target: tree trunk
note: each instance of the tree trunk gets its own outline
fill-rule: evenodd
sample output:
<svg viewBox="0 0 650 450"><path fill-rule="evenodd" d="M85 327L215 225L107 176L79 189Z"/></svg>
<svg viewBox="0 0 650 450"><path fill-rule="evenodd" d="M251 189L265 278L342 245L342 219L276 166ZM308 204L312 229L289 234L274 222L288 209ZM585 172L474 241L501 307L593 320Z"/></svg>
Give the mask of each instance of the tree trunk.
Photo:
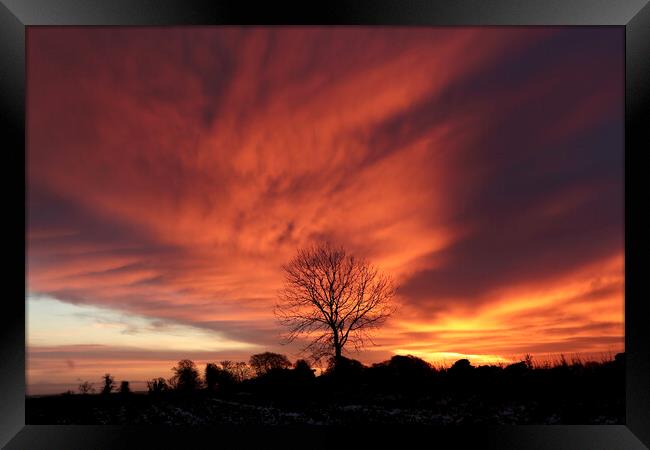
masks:
<svg viewBox="0 0 650 450"><path fill-rule="evenodd" d="M333 326L332 325L333 337L333 342L335 353L335 363L337 363L337 365L340 360L342 347L341 345L338 333L338 330Z"/></svg>

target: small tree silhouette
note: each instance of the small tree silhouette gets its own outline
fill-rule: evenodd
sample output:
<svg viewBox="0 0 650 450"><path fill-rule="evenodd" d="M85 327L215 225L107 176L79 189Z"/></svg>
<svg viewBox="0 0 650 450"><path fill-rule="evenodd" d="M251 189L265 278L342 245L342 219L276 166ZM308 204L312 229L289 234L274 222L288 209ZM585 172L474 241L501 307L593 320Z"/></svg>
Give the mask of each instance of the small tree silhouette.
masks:
<svg viewBox="0 0 650 450"><path fill-rule="evenodd" d="M178 362L177 366L172 368L174 375L170 380L176 390L187 392L193 391L199 389L202 385L199 373L194 362L186 359Z"/></svg>
<svg viewBox="0 0 650 450"><path fill-rule="evenodd" d="M269 352L264 352L264 353L252 355L250 358L250 365L258 376L262 375L274 369L286 369L292 367L291 363L285 355Z"/></svg>
<svg viewBox="0 0 650 450"><path fill-rule="evenodd" d="M311 366L307 360L303 359L299 359L295 362L294 366L294 370L298 372L303 372L307 373L308 372L313 374L315 370Z"/></svg>
<svg viewBox="0 0 650 450"><path fill-rule="evenodd" d="M107 373L103 376L104 384L101 392L104 396L109 394L115 389L115 385L114 378L108 373Z"/></svg>
<svg viewBox="0 0 650 450"><path fill-rule="evenodd" d="M301 380L306 380L313 379L315 376L314 371L306 360L302 359L298 359L294 365L293 371L296 377Z"/></svg>
<svg viewBox="0 0 650 450"><path fill-rule="evenodd" d="M85 395L94 392L94 384L87 381L84 381L84 382L80 384L78 388L80 393Z"/></svg>
<svg viewBox="0 0 650 450"><path fill-rule="evenodd" d="M337 357L332 357L329 359L327 368L325 372L325 376L332 376L341 379L358 379L362 374L366 368L360 361L342 356Z"/></svg>
<svg viewBox="0 0 650 450"><path fill-rule="evenodd" d="M459 360L458 360L451 366L450 371L455 372L464 372L470 370L474 368L468 359L461 359Z"/></svg>
<svg viewBox="0 0 650 450"><path fill-rule="evenodd" d="M228 360L220 361L221 368L231 374L235 382L241 382L247 379L252 377L252 370L250 366L244 362L236 362Z"/></svg>
<svg viewBox="0 0 650 450"><path fill-rule="evenodd" d="M394 376L415 381L415 380L419 381L432 375L434 371L432 367L429 363L418 357L411 355L395 355L385 365L389 372Z"/></svg>
<svg viewBox="0 0 650 450"><path fill-rule="evenodd" d="M130 393L131 391L130 392L129 382L127 381L121 381L120 386L120 394L121 394L125 395Z"/></svg>
<svg viewBox="0 0 650 450"><path fill-rule="evenodd" d="M234 384L236 380L235 376L229 371L217 365L212 363L207 363L205 371L205 382L207 389L211 391L217 388Z"/></svg>
<svg viewBox="0 0 650 450"><path fill-rule="evenodd" d="M165 379L161 377L160 377L147 381L148 394L160 394L170 389Z"/></svg>
<svg viewBox="0 0 650 450"><path fill-rule="evenodd" d="M524 358L523 362L525 363L527 369L531 370L534 368L533 357L533 356L527 353Z"/></svg>

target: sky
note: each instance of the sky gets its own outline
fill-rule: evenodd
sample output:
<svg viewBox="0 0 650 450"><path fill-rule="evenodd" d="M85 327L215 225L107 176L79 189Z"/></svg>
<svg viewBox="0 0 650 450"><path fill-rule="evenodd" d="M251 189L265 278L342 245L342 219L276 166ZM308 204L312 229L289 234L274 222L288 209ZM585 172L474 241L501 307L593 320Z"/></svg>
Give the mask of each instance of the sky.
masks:
<svg viewBox="0 0 650 450"><path fill-rule="evenodd" d="M187 27L157 28L29 27L27 34L27 393L61 392L87 380L98 384L105 371L137 387L155 376L169 377L175 361L189 357L199 364L227 359L245 361L254 353L275 350L297 360L304 341L286 345L272 307L283 282L281 267L307 244L330 241L373 263L396 281L395 313L374 336L374 345L350 356L369 364L408 353L442 365L467 356L474 364L516 361L528 352L538 359L560 354L609 355L623 350L624 323L623 32L621 28L515 27Z"/></svg>

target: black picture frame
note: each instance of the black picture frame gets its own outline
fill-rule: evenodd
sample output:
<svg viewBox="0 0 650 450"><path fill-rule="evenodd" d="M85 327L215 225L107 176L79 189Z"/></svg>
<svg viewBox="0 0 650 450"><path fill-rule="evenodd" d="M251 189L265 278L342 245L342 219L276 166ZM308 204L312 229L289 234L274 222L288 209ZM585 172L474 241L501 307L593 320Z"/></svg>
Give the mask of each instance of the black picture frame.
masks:
<svg viewBox="0 0 650 450"><path fill-rule="evenodd" d="M650 199L643 192L643 155L650 147L649 105L650 81L650 7L647 0L356 0L332 2L277 2L174 0L0 0L0 115L5 163L2 179L3 191L12 202L4 217L10 251L5 254L6 280L11 288L4 296L4 307L0 317L0 445L8 449L196 448L200 445L225 445L226 440L236 439L240 447L246 447L254 441L262 441L265 446L303 444L313 447L337 445L352 446L356 439L365 446L397 439L402 446L420 445L448 443L458 447L585 449L640 449L650 445L650 352L644 293L643 253L648 248L643 235L649 224L643 213ZM619 26L625 28L625 338L626 364L626 424L594 426L509 426L470 428L414 428L407 431L387 427L336 431L326 428L299 429L246 427L197 430L158 427L74 426L47 426L25 425L25 307L24 300L25 254L25 39L27 26L57 25L219 25L224 24L259 25L265 24L409 25L451 26L466 25L496 26L560 25ZM351 431L342 443L340 436L342 431Z"/></svg>

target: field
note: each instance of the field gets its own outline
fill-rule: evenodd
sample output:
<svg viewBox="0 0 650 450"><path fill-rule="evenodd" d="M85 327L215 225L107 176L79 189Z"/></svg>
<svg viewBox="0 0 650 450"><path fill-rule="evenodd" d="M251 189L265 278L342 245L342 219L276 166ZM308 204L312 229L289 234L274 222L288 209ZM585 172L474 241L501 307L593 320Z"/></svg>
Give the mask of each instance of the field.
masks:
<svg viewBox="0 0 650 450"><path fill-rule="evenodd" d="M182 391L178 389L155 393L67 394L26 398L27 424L161 424L203 426L230 424L290 425L295 424L327 425L346 424L417 424L438 425L461 424L625 424L624 357L620 353L615 360L603 362L564 362L551 366L534 367L523 362L505 367L491 366L474 367L461 361L449 369L435 369L412 357L395 357L390 361L365 367L353 361L318 377L291 369L278 369L242 382L224 383L211 390L205 389Z"/></svg>

